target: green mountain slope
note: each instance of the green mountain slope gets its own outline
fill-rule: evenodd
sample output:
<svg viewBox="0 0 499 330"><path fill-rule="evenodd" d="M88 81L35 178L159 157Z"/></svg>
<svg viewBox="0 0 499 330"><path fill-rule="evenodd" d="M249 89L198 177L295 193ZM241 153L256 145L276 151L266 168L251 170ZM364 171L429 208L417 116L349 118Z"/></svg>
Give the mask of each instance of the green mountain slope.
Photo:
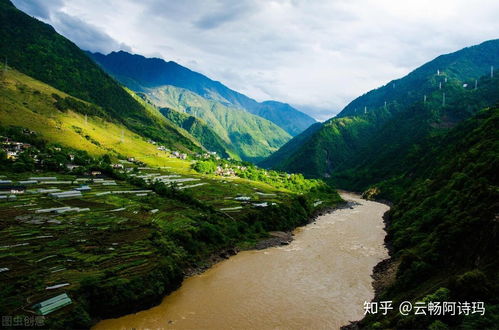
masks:
<svg viewBox="0 0 499 330"><path fill-rule="evenodd" d="M368 111L374 108L379 108L384 107L385 100L388 105L395 104L402 106L406 106L418 101L422 100L425 94L429 94L439 87L440 83L445 87L446 81L450 80L468 82L470 87L475 85L473 80L479 78L490 72L490 67L499 65L499 39L487 41L475 46L465 48L449 54L442 55L416 69L403 78L391 81L386 85L371 91L359 97L346 106L337 117L348 116L356 114L362 114L366 106ZM391 110L397 110L396 107Z"/></svg>
<svg viewBox="0 0 499 330"><path fill-rule="evenodd" d="M0 56L7 59L10 66L30 76L73 96L92 103L100 107L109 119L123 124L135 132L171 146L184 146L184 149L201 150L196 143L179 132L175 126L164 118L153 116L146 110L117 83L90 59L75 44L58 34L52 27L33 18L16 9L9 0L0 0L0 20L2 24L0 31Z"/></svg>
<svg viewBox="0 0 499 330"><path fill-rule="evenodd" d="M491 65L499 64L499 40L492 40L473 47L466 48L457 52L441 56L417 69L405 77L391 82L354 100L336 117L324 123L321 129L308 137L306 142L296 143L289 142L296 147L287 149L285 155L270 158L262 163L266 166L293 172L301 172L313 177L330 177L338 170L357 165L353 160L357 161L368 150L384 150L384 142L378 140L375 146L369 144L393 117L405 111L415 103L422 103L426 95L428 105L437 107L443 100L443 94L446 93L446 108L474 91L475 80L488 73ZM468 117L474 112L471 111L448 113L449 117L444 120L450 125ZM407 139L401 129L393 140ZM413 122L415 127L421 125L425 126L426 122ZM478 106L467 103L471 108L477 110ZM482 88L479 80L478 91Z"/></svg>
<svg viewBox="0 0 499 330"><path fill-rule="evenodd" d="M361 191L365 190L371 185L387 180L399 182L391 187L401 188L411 181L410 177L404 178L403 174L411 172L411 167L420 161L416 153L421 147L417 144L428 137L437 136L446 132L464 119L468 118L481 109L499 103L499 78L485 77L479 80L480 88L476 89L463 89L461 82L449 83L446 87L446 105L442 107L441 92L436 92L428 97L426 103L419 102L396 114L362 147L361 151L357 153L337 167L333 173L331 179L336 184L346 188ZM377 192L378 198L395 199L403 192L380 187Z"/></svg>
<svg viewBox="0 0 499 330"><path fill-rule="evenodd" d="M394 307L403 301L429 301L484 302L486 311L484 316L478 315L435 316L417 315L401 316L396 310L386 316L379 315L367 318L361 322L361 328L377 328L418 329L429 328L491 329L496 327L499 314L499 288L497 280L499 273L499 247L497 215L499 211L499 178L497 170L499 163L499 108L495 107L483 111L447 132L423 140L405 160L412 165L404 174L406 178L403 194L394 198L395 203L388 215L389 223L387 239L391 242L393 259L392 264L399 265L395 278L381 293L377 300L394 300ZM399 182L386 182L384 186L397 186Z"/></svg>
<svg viewBox="0 0 499 330"><path fill-rule="evenodd" d="M157 150L157 146L150 143L148 138L135 133L121 123L105 120L100 116L100 112L92 113L94 109L101 109L92 104L72 97L44 83L9 68L0 80L0 126L10 126L23 127L35 132L46 141L75 149L84 150L92 156L107 154L116 156L133 157L150 165L159 166L177 166L177 160L169 158L167 154ZM172 144L179 150L183 150L183 144ZM184 136L189 136L186 131ZM180 167L186 168L186 164Z"/></svg>
<svg viewBox="0 0 499 330"><path fill-rule="evenodd" d="M260 166L267 168L272 167L272 165L281 163L294 151L300 148L303 144L307 142L310 137L322 127L322 123L315 123L303 132L290 140L284 145L271 155L259 163Z"/></svg>
<svg viewBox="0 0 499 330"><path fill-rule="evenodd" d="M158 87L166 85L171 85L189 90L205 98L222 103L227 106L240 108L271 121L293 136L298 134L316 122L313 118L284 103L273 101L268 101L260 103L242 94L230 89L219 82L214 81L203 75L192 71L172 61L166 62L157 58L148 58L138 55L134 55L121 51L105 55L98 53L88 54L108 72L129 88L139 92L145 89Z"/></svg>
<svg viewBox="0 0 499 330"><path fill-rule="evenodd" d="M209 126L227 145L229 143L242 160L258 161L269 155L285 143L291 138L287 133L276 125L269 121L240 109L226 106L218 102L206 99L190 91L172 86L161 87L148 89L144 94L150 102L161 108L169 108L184 112L201 119L206 122Z"/></svg>
<svg viewBox="0 0 499 330"><path fill-rule="evenodd" d="M167 108L161 108L159 112L171 121L184 129L197 139L202 145L210 151L217 152L221 157L239 159L237 153L230 144L223 140L210 128L206 122L196 117Z"/></svg>

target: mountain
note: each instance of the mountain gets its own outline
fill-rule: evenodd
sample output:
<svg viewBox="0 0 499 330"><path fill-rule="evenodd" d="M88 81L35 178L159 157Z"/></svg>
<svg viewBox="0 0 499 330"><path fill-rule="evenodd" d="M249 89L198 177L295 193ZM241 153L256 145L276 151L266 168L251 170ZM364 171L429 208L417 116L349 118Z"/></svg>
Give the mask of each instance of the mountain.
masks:
<svg viewBox="0 0 499 330"><path fill-rule="evenodd" d="M321 129L322 125L321 123L315 123L308 128L303 132L292 139L267 158L260 162L259 165L265 167L272 167L272 165L281 163L291 154L296 150L300 148L303 144L307 142L310 137L319 130Z"/></svg>
<svg viewBox="0 0 499 330"><path fill-rule="evenodd" d="M377 135L385 130L386 125L398 126L404 124L404 111L413 106L422 107L426 106L432 108L428 111L438 112L439 120L449 127L468 117L484 106L493 104L496 94L492 91L485 98L481 98L482 83L486 83L486 78L478 81L477 90L474 89L476 79L489 74L491 65L497 66L499 62L499 40L491 40L476 46L466 48L450 54L440 56L410 73L405 77L392 81L384 86L369 92L352 101L338 116L327 121L317 131L305 138L297 136L293 138L301 142L290 141L284 152L278 152L278 156L272 156L263 162L265 166L293 172L300 172L312 177L332 177L339 171L345 171L357 165L365 152L377 153L392 147L385 141L377 139L376 144L372 143ZM395 131L391 141L404 141L415 142L416 136L410 136L401 130ZM413 121L413 127L424 127L431 131L430 121L422 117ZM459 105L464 111L451 111L451 107L459 104L461 100L465 102ZM479 99L481 104L472 103ZM445 105L442 105L445 92ZM343 185L348 180L341 180Z"/></svg>
<svg viewBox="0 0 499 330"><path fill-rule="evenodd" d="M241 109L227 106L219 102L204 98L199 95L188 90L171 86L163 86L148 90L146 93L141 93L152 103L160 108L167 108L186 113L200 119L208 124L209 128L227 145L230 145L232 148L241 159L249 161L258 161L269 155L285 143L291 138L286 132L276 125L269 121L260 117L247 112Z"/></svg>
<svg viewBox="0 0 499 330"><path fill-rule="evenodd" d="M186 114L154 107L134 92L122 87L68 40L60 36L50 27L18 11L9 1L0 0L0 41L0 176L2 180L2 200L0 204L0 263L1 267L0 304L3 327L16 327L23 315L38 315L35 327L50 329L89 329L100 319L132 313L154 306L166 295L179 287L185 275L200 267L211 263L214 256L225 256L269 238L272 231L288 231L305 224L314 215L343 201L325 182L260 169L252 165L195 153L204 151L199 142L188 131L201 135L203 144L215 149L232 150L205 122ZM238 170L238 179L210 173L206 175L196 170L203 162ZM289 137L283 130L265 119L243 112L258 124ZM165 151L163 146L190 154L189 158ZM251 196L252 202L235 200L236 196ZM8 58L9 66L4 66L3 57ZM269 207L254 207L258 202Z"/></svg>
<svg viewBox="0 0 499 330"><path fill-rule="evenodd" d="M82 51L75 44L58 34L51 26L41 22L27 15L13 6L9 0L0 0L0 19L3 23L0 32L0 55L8 61L8 65L28 75L72 96L91 103L100 108L99 113L93 113L107 120L122 124L134 132L152 139L166 144L173 148L196 151L201 149L199 145L192 137L188 137L173 124L157 112L150 109L146 109L97 65Z"/></svg>
<svg viewBox="0 0 499 330"><path fill-rule="evenodd" d="M214 82L173 62L168 62L158 59L147 59L141 56L120 52L105 56L101 54L90 54L96 61L100 65L123 84L141 95L143 99L158 108L166 108L193 116L206 124L203 128L181 121L181 126L198 139L208 150L239 159L256 162L262 160L287 142L291 137L286 131L270 121L264 118L246 111L221 98L212 90L207 89L212 85L221 86L222 90L230 90L219 83ZM195 91L170 85L158 85L167 81L179 85L186 85ZM167 114L166 118L179 120L179 116L163 109L162 114ZM134 78L115 73L118 71L127 71L122 68L130 68L128 73ZM196 83L196 79L206 83L206 89L200 89ZM202 97L197 92L207 93L209 90L210 97ZM292 114L293 109L284 106L282 111L288 111ZM114 67L118 64L123 65L119 70ZM165 76L166 71L171 73Z"/></svg>
<svg viewBox="0 0 499 330"><path fill-rule="evenodd" d="M165 154L158 151L156 146L148 142L148 139L132 131L121 123L106 120L101 116L96 116L92 114L96 106L82 100L75 98L40 81L27 76L10 67L2 77L0 84L0 95L1 99L0 114L0 123L2 127L20 127L35 132L37 136L47 142L62 146L85 151L92 156L100 156L106 154L119 158L126 157L133 157L141 161L160 166L166 165L168 158ZM181 150L182 145L177 144L173 146ZM185 138L189 139L188 135L185 131Z"/></svg>
<svg viewBox="0 0 499 330"><path fill-rule="evenodd" d="M237 153L231 145L219 137L208 125L205 121L196 117L168 108L161 108L160 110L161 114L174 123L188 132L193 136L206 148L210 151L217 152L217 154L224 158L229 158L238 159L239 157Z"/></svg>
<svg viewBox="0 0 499 330"><path fill-rule="evenodd" d="M268 101L260 103L242 94L230 89L218 81L214 81L205 76L180 65L172 61L167 62L158 58L148 58L138 55L133 55L123 51L119 51L105 55L98 53L87 53L109 73L130 89L141 92L149 89L166 85L170 85L186 89L208 99L220 102L227 106L241 108L251 113L271 121L293 136L297 135L314 123L314 119L286 104L274 101Z"/></svg>
<svg viewBox="0 0 499 330"><path fill-rule="evenodd" d="M400 180L386 182L372 190L385 189L389 191L402 190L401 194L392 198L394 204L386 217L389 223L387 240L390 244L392 260L384 265L385 273L378 274L374 278L385 277L385 283L375 300L381 301L388 300L393 301L393 306L397 306L403 301L429 301L484 302L486 312L483 316L478 314L447 316L412 315L404 316L398 313L378 314L370 316L360 322L360 329L496 329L499 313L499 287L497 281L499 273L499 247L497 215L499 211L499 178L497 169L499 165L499 107L493 107L483 110L446 132L422 139L402 161L409 165L401 180L405 184L400 188ZM390 270L396 275L387 275Z"/></svg>
<svg viewBox="0 0 499 330"><path fill-rule="evenodd" d="M385 216L387 229L386 243L390 250L390 257L375 268L376 301L393 301L392 306L398 306L404 301L416 302L473 301L485 302L486 315L431 316L411 314L403 317L398 311L369 315L351 328L365 329L487 329L496 327L499 313L499 287L496 280L499 275L499 255L497 215L499 211L499 179L497 170L499 163L499 77L491 77L490 66L498 67L499 59L499 40L494 40L450 54L441 56L417 69L407 76L357 98L336 117L294 138L262 163L294 172L301 172L313 177L326 177L329 183L344 189L363 191L364 198L387 200L393 205Z"/></svg>
<svg viewBox="0 0 499 330"><path fill-rule="evenodd" d="M489 73L491 66L497 67L499 60L499 39L495 39L448 54L442 55L416 69L403 78L394 80L379 88L371 91L359 97L346 106L338 115L337 117L349 116L362 113L366 106L368 111L374 108L379 108L384 107L385 100L389 106L395 104L402 106L409 105L422 99L425 95L433 92L438 88L441 82L445 92L446 79L469 83L470 87L474 87L474 80L479 78Z"/></svg>
<svg viewBox="0 0 499 330"><path fill-rule="evenodd" d="M406 110L396 114L382 126L380 130L371 136L369 140L361 150L339 166L332 174L330 180L336 184L358 191L363 191L371 185L390 180L398 183L390 187L399 187L398 191L390 189L386 186L378 192L378 198L397 199L403 192L406 185L410 183L411 178L403 175L411 172L411 167L420 161L416 153L420 147L418 143L429 137L441 135L484 108L499 104L499 77L486 76L478 80L480 87L476 89L464 89L461 82L449 83L446 87L446 105L442 107L442 96L440 92L429 95L426 103L419 102L409 106Z"/></svg>

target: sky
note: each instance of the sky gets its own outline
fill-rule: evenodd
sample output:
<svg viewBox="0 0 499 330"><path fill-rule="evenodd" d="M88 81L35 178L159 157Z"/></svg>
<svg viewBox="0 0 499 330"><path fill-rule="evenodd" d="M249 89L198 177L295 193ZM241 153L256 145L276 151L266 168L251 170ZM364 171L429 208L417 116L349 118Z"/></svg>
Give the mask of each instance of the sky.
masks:
<svg viewBox="0 0 499 330"><path fill-rule="evenodd" d="M499 37L499 0L305 0L105 0L12 0L17 7L29 14L52 25L58 32L74 42L82 49L106 53L119 50L175 61L260 101L271 99L288 103L320 121L330 118L355 98L394 79L400 78L436 56Z"/></svg>

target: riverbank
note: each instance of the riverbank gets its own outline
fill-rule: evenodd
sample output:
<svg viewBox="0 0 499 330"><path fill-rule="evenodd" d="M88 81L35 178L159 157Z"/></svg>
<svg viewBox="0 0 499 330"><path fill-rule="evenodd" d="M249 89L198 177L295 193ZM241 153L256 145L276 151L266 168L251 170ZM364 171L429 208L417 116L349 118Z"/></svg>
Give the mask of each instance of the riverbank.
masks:
<svg viewBox="0 0 499 330"><path fill-rule="evenodd" d="M121 282L111 285L105 282L96 280L82 287L76 295L84 297L86 305L90 307L87 312L92 316L91 324L94 325L101 320L138 312L158 305L164 297L169 295L180 287L186 279L204 272L220 262L236 254L241 250L254 249L259 241L252 242L255 233L265 231L269 232L280 231L286 232L309 223L316 214L323 211L328 207L324 207L319 210L313 206L315 201L319 198L324 201L322 205L337 205L343 202L337 193L327 196L314 194L310 196L301 195L291 198L286 202L265 210L255 209L245 217L236 221L230 217L226 219L230 226L236 225L240 228L244 228L245 232L231 231L228 237L234 242L228 247L223 245L218 247L214 244L207 244L207 249L196 249L201 252L197 254L190 253L184 256L170 255L171 247L162 243L162 237L159 231L153 238L160 244L154 244L164 251L160 257L166 258L165 262L159 263L148 273L146 277L142 276L125 283ZM112 300L107 299L103 296L114 296ZM210 235L219 235L215 232L210 231ZM274 242L280 245L283 239ZM207 219L208 224L214 220Z"/></svg>
<svg viewBox="0 0 499 330"><path fill-rule="evenodd" d="M199 275L186 278L181 287L166 297L160 305L144 311L117 319L110 319L99 323L96 329L118 329L124 327L146 328L169 327L180 329L204 328L209 329L233 327L267 329L284 326L290 329L300 329L304 327L337 328L351 320L359 319L363 313L363 301L371 299L373 294L370 275L374 266L387 255L383 244L382 215L387 207L382 204L361 200L355 194L347 197L359 203L346 203L326 214L324 209L308 219L309 225L296 228L292 242L269 249L240 251L229 259L215 265ZM286 232L274 233L273 238L290 239ZM254 314L259 317L247 317Z"/></svg>
<svg viewBox="0 0 499 330"><path fill-rule="evenodd" d="M287 245L293 241L294 237L293 231L296 229L314 222L318 217L323 216L336 210L346 208L352 208L357 203L350 201L344 201L334 206L327 206L316 210L308 217L308 221L303 225L299 225L291 230L285 231L271 231L268 233L270 237L260 239L257 243L252 246L242 249L235 246L233 247L221 250L211 255L203 261L202 265L195 267L189 267L184 270L184 279L192 276L201 274L212 267L216 264L230 258L232 256L236 255L242 251L267 249L273 247Z"/></svg>

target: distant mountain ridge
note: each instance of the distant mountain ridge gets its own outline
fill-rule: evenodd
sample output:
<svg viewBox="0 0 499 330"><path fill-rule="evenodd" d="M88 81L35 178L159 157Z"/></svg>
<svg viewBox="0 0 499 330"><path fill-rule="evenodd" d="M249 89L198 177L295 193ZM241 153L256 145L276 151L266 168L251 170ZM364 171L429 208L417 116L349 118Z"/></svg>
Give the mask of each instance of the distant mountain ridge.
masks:
<svg viewBox="0 0 499 330"><path fill-rule="evenodd" d="M332 177L339 171L347 172L349 168L358 166L359 161L367 162L363 155L369 153L380 153L393 148L387 144L385 149L384 141L376 138L382 134L387 125L405 127L404 120L404 112L415 107L422 109L430 107L434 116L452 126L474 114L479 109L490 105L495 100L493 90L477 99L483 84L487 82L486 76L490 74L490 66L499 67L499 39L484 42L476 46L468 47L453 53L440 56L416 69L404 77L390 82L355 99L342 110L339 115L323 123L321 128L315 130L312 134L305 132L304 136L296 136L278 151L259 164L264 166L294 172L300 172L312 177ZM399 130L393 129L390 141L407 141L409 147L414 136L410 136ZM430 121L433 116L414 118L414 127L424 127L431 131ZM479 93L474 92L475 79L477 79ZM463 109L461 111L451 111L450 105ZM342 185L348 181L341 179ZM374 140L378 141L376 145L372 144Z"/></svg>
<svg viewBox="0 0 499 330"><path fill-rule="evenodd" d="M145 100L160 109L167 118L178 120L178 124L194 136L207 148L213 151L217 151L222 155L226 155L248 161L257 162L270 155L290 139L291 135L272 121L251 112L239 105L229 101L220 95L218 91L223 91L227 94L257 103L243 95L229 89L217 82L172 62L166 62L160 59L150 59L137 55L132 55L125 52L119 52L106 56L99 54L89 54L94 59L94 55L101 60L95 60L100 66L124 85L142 95ZM294 109L287 105L277 102L268 102L261 105L261 112L271 114L275 122L282 117L271 110L275 108L280 112L293 113ZM200 125L186 125L189 121L181 120L179 116L163 109L165 108L187 114L201 120L205 125L202 130ZM298 129L295 123L291 122L293 129ZM219 135L217 139L214 134Z"/></svg>
<svg viewBox="0 0 499 330"><path fill-rule="evenodd" d="M123 51L119 51L104 55L100 53L87 53L108 72L128 87L136 91L142 91L146 88L153 88L166 85L171 85L189 90L203 97L220 102L228 106L235 106L273 122L293 136L297 135L316 122L313 118L299 111L287 104L275 101L266 101L261 103L227 87L218 81L214 81L199 73L195 72L172 61L167 62L158 58L147 58L143 56L131 54Z"/></svg>

